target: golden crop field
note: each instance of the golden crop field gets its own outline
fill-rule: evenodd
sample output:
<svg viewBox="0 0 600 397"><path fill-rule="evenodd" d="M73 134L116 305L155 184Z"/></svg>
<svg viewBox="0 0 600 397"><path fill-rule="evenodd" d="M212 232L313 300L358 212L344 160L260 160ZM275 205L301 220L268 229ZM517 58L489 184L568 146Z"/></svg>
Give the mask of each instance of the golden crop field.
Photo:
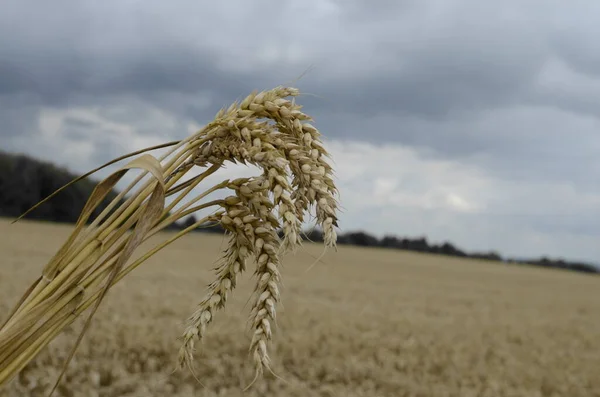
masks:
<svg viewBox="0 0 600 397"><path fill-rule="evenodd" d="M320 245L306 244L299 253L284 259L282 300L272 351L273 369L282 380L267 374L245 393L241 390L252 380L254 367L248 356L249 337L246 331L252 272L251 266L227 307L209 327L209 335L196 357L196 373L203 386L185 370L174 372L183 323L204 295L206 284L213 279L212 268L224 240L219 235L189 234L148 261L109 291L68 370L57 396L338 396L342 397L413 396L547 396L584 397L600 396L600 277L575 273L395 251L342 246L326 255L323 262L306 271L323 250ZM69 234L72 226L27 222L10 225L7 220L0 220L0 321ZM79 321L45 350L9 385L0 390L0 396L44 396L55 379L83 321Z"/></svg>

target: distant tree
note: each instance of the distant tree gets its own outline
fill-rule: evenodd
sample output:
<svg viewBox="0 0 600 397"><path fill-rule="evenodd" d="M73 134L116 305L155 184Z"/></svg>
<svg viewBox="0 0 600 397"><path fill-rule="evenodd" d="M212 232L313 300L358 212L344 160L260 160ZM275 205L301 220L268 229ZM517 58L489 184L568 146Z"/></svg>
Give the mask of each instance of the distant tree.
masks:
<svg viewBox="0 0 600 397"><path fill-rule="evenodd" d="M188 228L197 222L197 219L195 215L191 215L183 221L181 225L182 229Z"/></svg>
<svg viewBox="0 0 600 397"><path fill-rule="evenodd" d="M57 167L50 163L37 160L25 155L8 153L0 151L0 216L9 217L17 217L64 185L77 177L63 168ZM26 218L59 222L75 222L79 217L81 211L96 185L91 179L85 178L62 191L54 197L31 212ZM93 212L91 218L96 218L117 195L116 191L111 191Z"/></svg>
<svg viewBox="0 0 600 397"><path fill-rule="evenodd" d="M405 239L403 241L403 245L409 250L421 252L429 252L430 248L426 238L424 237L420 237L422 238L414 239L415 240Z"/></svg>
<svg viewBox="0 0 600 397"><path fill-rule="evenodd" d="M575 263L570 266L571 270L588 273L600 273L600 269L588 264L579 263Z"/></svg>
<svg viewBox="0 0 600 397"><path fill-rule="evenodd" d="M323 242L323 234L321 230L314 228L311 229L306 231L304 231L303 235L304 239L308 240L312 242Z"/></svg>
<svg viewBox="0 0 600 397"><path fill-rule="evenodd" d="M490 252L488 253L473 253L469 255L470 257L478 259L481 259L493 261L503 261L503 259L498 253L494 252Z"/></svg>
<svg viewBox="0 0 600 397"><path fill-rule="evenodd" d="M386 235L381 241L380 243L382 247L391 248L402 248L402 242L397 237L389 235Z"/></svg>
<svg viewBox="0 0 600 397"><path fill-rule="evenodd" d="M466 253L458 249L448 242L445 242L440 248L440 252L441 254L454 256L466 257L467 255Z"/></svg>
<svg viewBox="0 0 600 397"><path fill-rule="evenodd" d="M364 232L360 231L361 232L351 232L341 236L339 238L342 244L347 244L361 246L371 247L375 247L379 245L379 242L377 238L368 234Z"/></svg>

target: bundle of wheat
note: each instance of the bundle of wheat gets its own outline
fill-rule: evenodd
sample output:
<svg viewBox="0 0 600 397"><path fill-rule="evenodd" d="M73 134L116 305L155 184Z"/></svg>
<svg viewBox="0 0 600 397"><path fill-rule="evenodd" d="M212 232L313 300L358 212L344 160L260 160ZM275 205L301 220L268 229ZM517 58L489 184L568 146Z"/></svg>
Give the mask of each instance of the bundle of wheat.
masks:
<svg viewBox="0 0 600 397"><path fill-rule="evenodd" d="M179 365L191 367L195 342L202 339L217 310L222 309L249 259L256 262L256 281L250 320L253 334L250 351L256 366L256 379L265 368L271 370L267 347L279 300L280 260L286 252L293 251L301 244L300 229L310 208L314 208L317 224L322 228L326 248L336 245L337 194L326 152L317 129L307 122L312 121L294 101L299 92L296 88L278 87L269 91L253 93L240 102L218 112L213 121L187 139L141 150L116 159L72 182L88 176L102 168L126 158L141 155L99 183L83 209L71 235L20 300L0 329L0 385L8 381L22 369L57 335L90 307L90 313L58 380L57 385L107 291L133 269L183 235L208 222L219 224L227 231L228 245L217 268L216 279L209 285L207 294L189 320L182 337L183 342L179 355ZM192 213L210 208L215 209L206 216L147 251L134 261L129 261L139 245L162 230ZM227 180L210 187L196 189L208 176L217 172L227 162L255 165L263 173L253 177ZM131 169L141 169L142 173L118 195L102 213L90 222L91 213L124 175ZM207 196L221 190L230 191L230 196L207 202ZM156 158L145 152L170 146L166 155ZM178 184L184 175L199 167L203 169L198 175Z"/></svg>

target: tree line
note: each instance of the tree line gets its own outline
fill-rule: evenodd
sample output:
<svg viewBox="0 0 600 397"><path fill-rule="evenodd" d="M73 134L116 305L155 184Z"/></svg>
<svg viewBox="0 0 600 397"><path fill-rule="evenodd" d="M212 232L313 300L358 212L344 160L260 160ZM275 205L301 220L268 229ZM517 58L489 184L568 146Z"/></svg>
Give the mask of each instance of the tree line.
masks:
<svg viewBox="0 0 600 397"><path fill-rule="evenodd" d="M64 169L47 162L43 162L22 154L11 154L0 151L0 217L17 217L62 186L74 179L75 175ZM504 258L496 251L468 253L448 242L437 244L430 243L426 237L410 238L387 235L382 238L378 238L363 231L354 231L340 234L338 238L338 244L367 247L378 247L444 255L448 256L479 259L508 263L515 263L599 274L600 270L591 264L544 257L539 259L523 260ZM72 223L77 221L80 212L96 184L93 180L86 178L68 187L54 198L43 204L25 217L27 219ZM321 232L317 229L304 232L304 240L320 243L324 241ZM108 194L99 207L92 215L92 220L118 195L115 190ZM183 221L173 225L172 229L181 229L191 226L197 221L193 215ZM196 229L197 232L216 233L224 233L224 229L217 225L208 227L202 226Z"/></svg>
<svg viewBox="0 0 600 397"><path fill-rule="evenodd" d="M61 187L77 177L64 168L58 167L51 163L38 160L23 154L12 154L0 151L0 216L14 218L19 216ZM39 220L62 223L75 223L78 219L81 211L97 183L87 177L70 186L48 201L42 204L23 219ZM91 219L97 217L119 193L113 190L104 199L92 214Z"/></svg>
<svg viewBox="0 0 600 397"><path fill-rule="evenodd" d="M353 231L338 235L338 245L344 245L395 249L457 257L493 261L507 263L563 269L587 273L600 274L600 269L591 264L560 259L551 259L547 257L526 260L510 258L505 258L497 252L493 251L487 252L473 252L469 253L456 247L451 242L445 242L441 244L430 244L426 237L410 238L402 238L395 236L387 235L380 239L363 231ZM303 233L303 239L310 242L323 243L323 236L320 230L314 229ZM213 233L224 233L224 229L219 225L207 225L197 227L196 232ZM182 222L180 227L184 228L196 224L196 218L192 215Z"/></svg>

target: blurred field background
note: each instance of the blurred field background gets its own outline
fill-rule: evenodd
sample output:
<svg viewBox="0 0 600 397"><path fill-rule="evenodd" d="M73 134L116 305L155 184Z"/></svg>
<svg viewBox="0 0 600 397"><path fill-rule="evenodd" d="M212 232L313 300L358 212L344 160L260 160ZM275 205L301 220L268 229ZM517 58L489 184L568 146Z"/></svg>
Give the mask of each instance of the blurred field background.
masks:
<svg viewBox="0 0 600 397"><path fill-rule="evenodd" d="M297 255L286 257L283 272L285 286L273 351L274 371L286 381L267 375L244 394L241 390L252 380L253 368L247 355L248 335L245 331L252 265L225 311L218 316L202 349L197 354L196 372L204 387L185 370L173 373L183 322L204 295L206 285L212 278L211 269L224 242L221 236L193 232L156 256L114 287L101 307L71 365L57 396L440 396L600 396L600 281L599 277L563 271L381 249L344 246L327 254L321 263L306 271L322 251L322 246L308 243ZM4 319L10 309L67 236L72 226L26 221L11 225L8 220L0 220L0 319ZM43 396L47 393L77 335L81 322L57 339L7 387L0 389L0 396Z"/></svg>

